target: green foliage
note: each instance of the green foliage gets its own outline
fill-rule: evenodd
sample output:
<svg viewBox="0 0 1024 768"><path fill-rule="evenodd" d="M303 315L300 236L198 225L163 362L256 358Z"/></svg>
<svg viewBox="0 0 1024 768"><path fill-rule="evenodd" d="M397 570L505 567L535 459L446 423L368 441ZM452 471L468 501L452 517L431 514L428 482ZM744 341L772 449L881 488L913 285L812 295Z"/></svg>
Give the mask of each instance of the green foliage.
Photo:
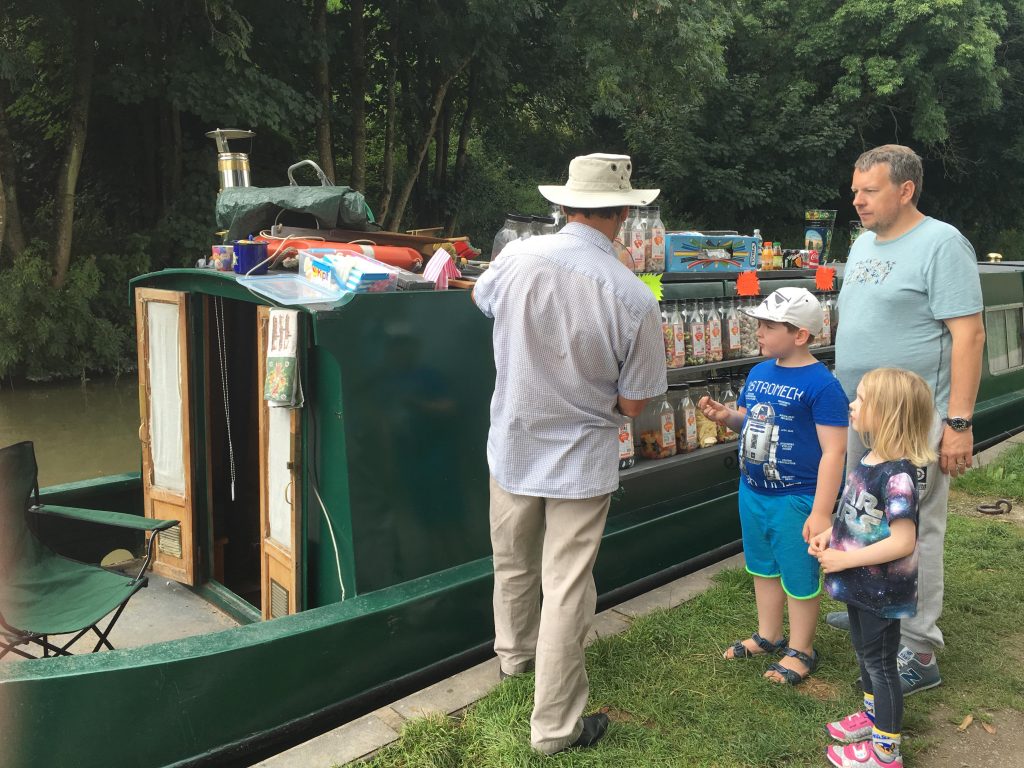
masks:
<svg viewBox="0 0 1024 768"><path fill-rule="evenodd" d="M0 378L14 376L39 381L72 375L85 377L88 372L122 373L133 359L134 333L131 313L123 310L128 306L127 279L149 268L143 242L136 242L134 249L79 260L72 264L66 284L59 290L52 287L46 244L36 241L10 267L0 270Z"/></svg>
<svg viewBox="0 0 1024 768"><path fill-rule="evenodd" d="M993 462L982 467L972 469L952 482L952 488L977 496L989 497L990 501L997 498L1007 498L1024 502L1024 445L1016 445L1009 448Z"/></svg>

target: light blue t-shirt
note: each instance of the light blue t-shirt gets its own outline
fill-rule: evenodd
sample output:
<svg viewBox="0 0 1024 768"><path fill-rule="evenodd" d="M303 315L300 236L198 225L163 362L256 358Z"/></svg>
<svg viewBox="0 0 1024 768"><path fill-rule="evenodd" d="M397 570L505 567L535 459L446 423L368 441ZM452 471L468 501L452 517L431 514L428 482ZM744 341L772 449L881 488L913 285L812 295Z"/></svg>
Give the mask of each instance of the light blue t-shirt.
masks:
<svg viewBox="0 0 1024 768"><path fill-rule="evenodd" d="M982 312L983 302L975 252L969 241L953 226L926 216L917 226L894 240L878 243L874 232L865 232L854 242L844 273L838 304L839 318L836 342L836 374L848 397L854 400L857 385L865 373L879 367L898 367L918 373L931 387L940 415L947 415L950 380L951 336L943 321Z"/></svg>
<svg viewBox="0 0 1024 768"><path fill-rule="evenodd" d="M769 494L815 494L822 452L816 425L847 427L848 423L848 402L839 383L821 362L799 367L782 367L773 359L757 365L750 371L737 403L746 409L739 445L739 457L742 479L754 491Z"/></svg>

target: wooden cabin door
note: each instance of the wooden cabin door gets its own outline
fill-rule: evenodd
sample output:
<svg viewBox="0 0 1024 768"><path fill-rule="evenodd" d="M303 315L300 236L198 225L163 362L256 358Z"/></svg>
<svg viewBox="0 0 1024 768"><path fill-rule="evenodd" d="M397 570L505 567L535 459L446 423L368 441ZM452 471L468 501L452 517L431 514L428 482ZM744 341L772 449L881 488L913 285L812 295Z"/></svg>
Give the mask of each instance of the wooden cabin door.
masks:
<svg viewBox="0 0 1024 768"><path fill-rule="evenodd" d="M261 607L264 620L296 613L300 605L300 493L300 412L296 409L272 407L261 397L259 411L260 461L261 573ZM269 307L259 306L257 316L259 345L258 364L260 391L266 377L267 355L271 332L271 313Z"/></svg>
<svg viewBox="0 0 1024 768"><path fill-rule="evenodd" d="M196 562L193 479L191 456L191 409L189 384L189 343L186 293L140 287L135 291L141 424L139 430L142 452L142 472L145 515L150 518L179 520L180 525L160 533L152 568L155 573L188 585L195 584Z"/></svg>

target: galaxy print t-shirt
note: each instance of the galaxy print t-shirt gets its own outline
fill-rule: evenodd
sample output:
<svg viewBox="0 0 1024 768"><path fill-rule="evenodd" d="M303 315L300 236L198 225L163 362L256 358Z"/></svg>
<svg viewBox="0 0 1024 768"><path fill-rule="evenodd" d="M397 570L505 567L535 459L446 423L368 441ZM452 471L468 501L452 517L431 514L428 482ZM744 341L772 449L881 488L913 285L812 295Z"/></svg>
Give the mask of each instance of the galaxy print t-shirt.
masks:
<svg viewBox="0 0 1024 768"><path fill-rule="evenodd" d="M861 549L889 537L891 522L905 518L918 526L918 493L915 483L916 467L906 459L870 465L861 463L850 472L841 502L833 523L830 548L846 551ZM907 618L915 615L917 608L917 585L918 551L916 546L911 554L898 560L873 566L864 566L824 575L824 585L827 592L833 598L886 618Z"/></svg>

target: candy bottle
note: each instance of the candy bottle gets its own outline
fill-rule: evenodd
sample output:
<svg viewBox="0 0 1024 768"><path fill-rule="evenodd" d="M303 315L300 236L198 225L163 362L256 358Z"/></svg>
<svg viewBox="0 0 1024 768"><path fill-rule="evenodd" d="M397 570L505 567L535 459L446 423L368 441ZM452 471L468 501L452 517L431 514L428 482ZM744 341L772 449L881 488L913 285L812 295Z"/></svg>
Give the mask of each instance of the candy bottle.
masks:
<svg viewBox="0 0 1024 768"><path fill-rule="evenodd" d="M648 459L659 459L673 456L676 452L676 441L673 409L666 395L650 399L638 419L639 442L637 447L641 457Z"/></svg>
<svg viewBox="0 0 1024 768"><path fill-rule="evenodd" d="M691 344L687 352L687 365L699 365L707 363L706 332L704 314L699 301L692 301L691 310L687 318L686 323Z"/></svg>
<svg viewBox="0 0 1024 768"><path fill-rule="evenodd" d="M650 258L647 267L648 271L660 273L665 271L666 257L665 227L660 217L660 208L654 205L651 209L650 228Z"/></svg>
<svg viewBox="0 0 1024 768"><path fill-rule="evenodd" d="M681 397L675 408L675 416L677 453L686 453L696 450L699 446L697 434L696 408L690 395L690 386L682 386L681 391Z"/></svg>
<svg viewBox="0 0 1024 768"><path fill-rule="evenodd" d="M705 334L707 349L706 355L708 363L721 362L723 358L722 329L722 318L717 309L715 300L711 299L708 303L708 308L705 314Z"/></svg>
<svg viewBox="0 0 1024 768"><path fill-rule="evenodd" d="M673 346L672 363L671 367L676 368L684 367L687 363L687 350L689 346L687 335L686 323L679 309L679 302L674 302L670 320L673 336Z"/></svg>
<svg viewBox="0 0 1024 768"><path fill-rule="evenodd" d="M627 469L635 465L635 453L633 437L633 422L630 417L620 414L619 417L619 470Z"/></svg>
<svg viewBox="0 0 1024 768"><path fill-rule="evenodd" d="M674 348L675 350L674 334L669 313L666 302L660 303L661 318L661 322L665 352L666 368L675 368Z"/></svg>
<svg viewBox="0 0 1024 768"><path fill-rule="evenodd" d="M633 264L633 272L640 273L644 272L646 263L646 240L645 223L641 216L639 209L635 209L633 217L629 223L629 249Z"/></svg>
<svg viewBox="0 0 1024 768"><path fill-rule="evenodd" d="M737 308L737 299L728 299L727 304L727 311L724 319L725 333L725 343L723 351L723 357L730 360L743 358L741 322L740 314Z"/></svg>

